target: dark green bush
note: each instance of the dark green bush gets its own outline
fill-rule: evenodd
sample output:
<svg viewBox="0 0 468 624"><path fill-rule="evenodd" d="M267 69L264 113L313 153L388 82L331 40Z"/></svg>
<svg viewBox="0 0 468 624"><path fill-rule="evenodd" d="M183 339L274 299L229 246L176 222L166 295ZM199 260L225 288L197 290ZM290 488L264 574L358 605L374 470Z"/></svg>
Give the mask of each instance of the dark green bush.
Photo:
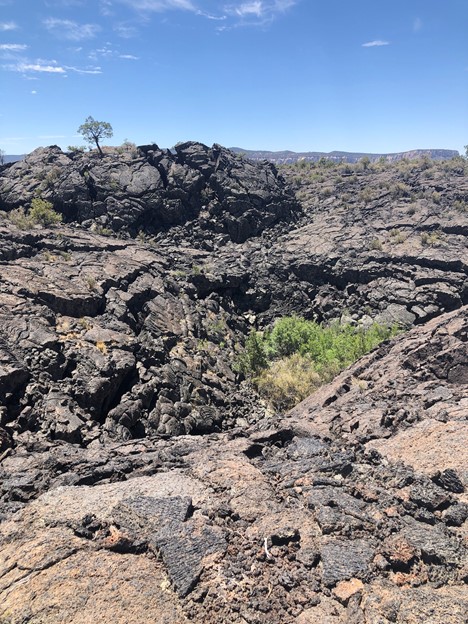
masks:
<svg viewBox="0 0 468 624"><path fill-rule="evenodd" d="M261 333L252 330L246 340L244 350L239 356L236 363L236 368L245 375L256 375L268 366L268 359L266 351L266 343Z"/></svg>
<svg viewBox="0 0 468 624"><path fill-rule="evenodd" d="M47 226L59 223L62 221L62 216L54 210L52 204L49 202L35 197L31 202L30 208L28 212L25 211L24 207L20 207L11 211L8 215L9 220L21 229L27 230L37 225Z"/></svg>
<svg viewBox="0 0 468 624"><path fill-rule="evenodd" d="M52 204L45 200L38 198L34 198L31 202L31 206L29 212L29 216L34 224L38 224L46 226L58 223L62 221L62 216L54 210Z"/></svg>
<svg viewBox="0 0 468 624"><path fill-rule="evenodd" d="M382 341L395 335L398 331L397 326L390 327L376 323L367 327L336 323L326 326L298 317L286 317L277 321L271 332L251 332L246 341L245 348L239 359L239 368L245 375L250 376L261 393L277 408L286 409L304 398L320 385L329 381L345 368L378 345Z"/></svg>

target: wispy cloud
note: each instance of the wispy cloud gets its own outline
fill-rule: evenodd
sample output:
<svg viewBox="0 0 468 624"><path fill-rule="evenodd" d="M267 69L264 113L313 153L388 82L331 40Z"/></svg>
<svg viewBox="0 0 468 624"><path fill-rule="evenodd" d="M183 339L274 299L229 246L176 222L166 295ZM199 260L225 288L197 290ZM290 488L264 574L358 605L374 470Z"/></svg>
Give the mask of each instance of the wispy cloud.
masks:
<svg viewBox="0 0 468 624"><path fill-rule="evenodd" d="M219 21L223 21L227 19L227 15L215 15L201 10L197 10L197 15L204 17L210 20Z"/></svg>
<svg viewBox="0 0 468 624"><path fill-rule="evenodd" d="M28 137L0 137L0 144L4 144L13 143L19 142L27 140Z"/></svg>
<svg viewBox="0 0 468 624"><path fill-rule="evenodd" d="M227 19L227 23L217 29L221 31L229 30L234 27L249 26L257 26L262 27L267 26L283 14L293 7L298 4L301 0L244 0L224 5L224 15Z"/></svg>
<svg viewBox="0 0 468 624"><path fill-rule="evenodd" d="M64 66L65 69L79 74L98 75L103 73L101 67L81 68L79 68L71 66Z"/></svg>
<svg viewBox="0 0 468 624"><path fill-rule="evenodd" d="M257 21L270 21L280 14L285 12L297 4L297 0L246 0L225 5L225 12L229 15L248 20L253 18Z"/></svg>
<svg viewBox="0 0 468 624"><path fill-rule="evenodd" d="M27 50L28 46L24 44L0 44L0 51L8 51L13 52Z"/></svg>
<svg viewBox="0 0 468 624"><path fill-rule="evenodd" d="M183 10L195 12L198 10L191 0L115 0L130 7L139 12L163 12L169 10Z"/></svg>
<svg viewBox="0 0 468 624"><path fill-rule="evenodd" d="M119 51L112 48L110 43L91 51L88 55L88 57L91 61L96 62L100 59L104 60L117 59L135 60L139 60L139 57L131 54L122 53Z"/></svg>
<svg viewBox="0 0 468 624"><path fill-rule="evenodd" d="M101 74L102 72L101 67L87 67L83 68L59 64L56 60L47 61L39 59L34 61L24 60L13 63L1 65L2 69L19 73L24 74L25 77L30 77L31 74L52 74L59 75L66 77L69 72L74 72L80 74Z"/></svg>
<svg viewBox="0 0 468 624"><path fill-rule="evenodd" d="M257 17L261 17L264 10L263 6L263 2L261 0L257 0L252 2L245 2L237 6L229 7L226 9L230 12L240 17L249 17L253 15Z"/></svg>
<svg viewBox="0 0 468 624"><path fill-rule="evenodd" d="M420 17L416 17L414 20L413 25L413 31L417 33L417 32L421 31L423 27L423 23L421 18Z"/></svg>
<svg viewBox="0 0 468 624"><path fill-rule="evenodd" d="M98 58L103 59L109 59L115 56L116 54L114 50L106 45L103 46L103 47L93 50L88 54L88 58L93 61L97 61Z"/></svg>
<svg viewBox="0 0 468 624"><path fill-rule="evenodd" d="M81 24L71 20L52 18L46 18L43 22L48 31L60 38L61 38L73 41L79 41L95 37L102 28L96 24Z"/></svg>
<svg viewBox="0 0 468 624"><path fill-rule="evenodd" d="M129 39L134 37L138 35L139 30L135 25L126 23L119 23L114 25L114 30L118 36L125 39Z"/></svg>
<svg viewBox="0 0 468 624"><path fill-rule="evenodd" d="M16 71L21 73L34 72L44 73L61 74L66 74L66 70L62 67L58 65L52 64L42 64L40 62L36 63L19 63L15 65L10 66L12 71Z"/></svg>
<svg viewBox="0 0 468 624"><path fill-rule="evenodd" d="M389 41L381 40L372 40L374 41L367 42L363 44L362 43L362 47L370 48L371 47L378 47L391 45Z"/></svg>
<svg viewBox="0 0 468 624"><path fill-rule="evenodd" d="M14 22L10 21L8 22L0 22L0 31L10 31L18 29L18 25Z"/></svg>
<svg viewBox="0 0 468 624"><path fill-rule="evenodd" d="M124 5L135 11L140 19L146 21L151 13L162 13L170 11L180 11L191 12L199 16L210 20L227 22L218 30L225 30L235 26L246 25L265 25L298 4L302 0L224 0L224 2L215 3L211 0L100 0L101 13L111 17L115 13L114 5L119 4ZM114 30L123 38L129 38L135 36L137 32L135 24L122 22L114 26Z"/></svg>

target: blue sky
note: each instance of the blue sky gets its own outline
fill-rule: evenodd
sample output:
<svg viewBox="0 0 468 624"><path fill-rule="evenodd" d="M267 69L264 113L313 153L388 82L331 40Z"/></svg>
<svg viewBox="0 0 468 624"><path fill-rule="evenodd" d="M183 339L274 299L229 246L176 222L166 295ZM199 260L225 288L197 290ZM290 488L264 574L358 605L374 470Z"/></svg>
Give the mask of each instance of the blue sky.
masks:
<svg viewBox="0 0 468 624"><path fill-rule="evenodd" d="M250 149L389 152L420 148L462 149L468 142L468 0L318 0L0 0L0 148L9 154L27 152L41 145L57 144L63 147L84 143L75 131L88 115L112 124L115 136L109 142L116 145L127 139L138 144L153 142L168 148L179 141L194 140Z"/></svg>

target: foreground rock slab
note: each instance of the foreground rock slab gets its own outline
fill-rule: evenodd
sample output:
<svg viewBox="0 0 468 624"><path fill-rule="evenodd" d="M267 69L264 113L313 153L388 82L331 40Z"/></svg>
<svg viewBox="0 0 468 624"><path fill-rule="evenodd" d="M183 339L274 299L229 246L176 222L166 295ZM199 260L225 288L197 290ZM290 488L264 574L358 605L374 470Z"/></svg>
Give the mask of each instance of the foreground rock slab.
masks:
<svg viewBox="0 0 468 624"><path fill-rule="evenodd" d="M62 442L31 442L29 453L14 448L2 462L2 470L20 485L34 473L36 492L28 503L15 500L14 491L3 508L4 520L0 526L0 617L12 624L50 622L177 622L253 624L361 623L368 624L465 623L468 610L466 451L467 385L463 371L468 361L468 309L462 308L414 329L370 354L284 417L272 417L248 428L202 436L178 436L168 439L150 438L103 445L85 449ZM406 413L393 391L403 378L408 392ZM428 460L428 447L420 438L423 430L429 443L439 443Z"/></svg>

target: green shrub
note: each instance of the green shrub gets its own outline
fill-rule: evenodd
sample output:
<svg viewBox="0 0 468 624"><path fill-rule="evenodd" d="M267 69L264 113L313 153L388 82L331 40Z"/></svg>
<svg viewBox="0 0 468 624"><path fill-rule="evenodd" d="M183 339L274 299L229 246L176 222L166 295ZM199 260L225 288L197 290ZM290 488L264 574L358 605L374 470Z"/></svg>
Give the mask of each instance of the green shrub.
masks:
<svg viewBox="0 0 468 624"><path fill-rule="evenodd" d="M389 190L393 198L397 199L398 198L410 198L412 195L411 187L403 182L398 182L390 186Z"/></svg>
<svg viewBox="0 0 468 624"><path fill-rule="evenodd" d="M67 150L69 152L83 153L85 150L86 149L85 146L68 145Z"/></svg>
<svg viewBox="0 0 468 624"><path fill-rule="evenodd" d="M62 221L62 216L54 210L52 204L49 202L35 197L31 202L30 210L27 213L23 207L12 210L8 215L9 220L21 229L29 229L37 225L47 226L56 224Z"/></svg>
<svg viewBox="0 0 468 624"><path fill-rule="evenodd" d="M54 210L52 204L49 202L39 198L34 198L31 202L31 206L29 212L29 216L33 224L37 224L46 226L58 223L62 221L62 216Z"/></svg>
<svg viewBox="0 0 468 624"><path fill-rule="evenodd" d="M268 357L267 357L265 340L261 333L252 330L246 340L244 349L237 359L234 367L245 375L255 375L268 366Z"/></svg>
<svg viewBox="0 0 468 624"><path fill-rule="evenodd" d="M285 409L290 407L307 396L319 386L331 380L341 371L382 342L398 332L397 326L390 327L375 323L367 327L336 323L326 326L294 316L281 318L275 324L272 331L263 333L252 331L247 338L244 350L239 358L238 369L246 375L250 376L262 395L276 408Z"/></svg>

